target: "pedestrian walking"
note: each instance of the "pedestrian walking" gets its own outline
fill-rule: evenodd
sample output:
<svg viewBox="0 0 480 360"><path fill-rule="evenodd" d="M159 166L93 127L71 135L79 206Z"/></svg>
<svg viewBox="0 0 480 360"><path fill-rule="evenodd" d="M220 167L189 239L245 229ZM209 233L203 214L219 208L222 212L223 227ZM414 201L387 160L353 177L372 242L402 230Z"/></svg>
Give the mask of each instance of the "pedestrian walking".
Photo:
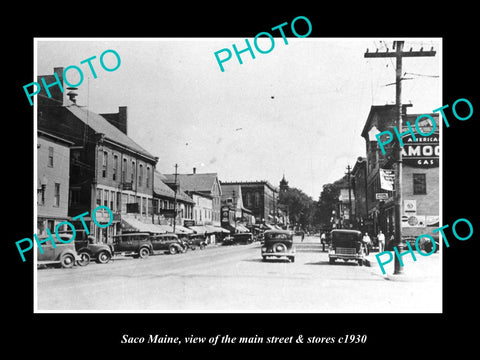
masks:
<svg viewBox="0 0 480 360"><path fill-rule="evenodd" d="M385 236L380 229L379 232L377 236L377 238L379 246L379 252L383 252L385 249Z"/></svg>
<svg viewBox="0 0 480 360"><path fill-rule="evenodd" d="M369 233L365 233L362 240L365 244L366 246L366 254L369 255L371 243L371 240L368 234Z"/></svg>
<svg viewBox="0 0 480 360"><path fill-rule="evenodd" d="M302 243L305 237L305 233L306 232L302 231L301 237L301 241Z"/></svg>

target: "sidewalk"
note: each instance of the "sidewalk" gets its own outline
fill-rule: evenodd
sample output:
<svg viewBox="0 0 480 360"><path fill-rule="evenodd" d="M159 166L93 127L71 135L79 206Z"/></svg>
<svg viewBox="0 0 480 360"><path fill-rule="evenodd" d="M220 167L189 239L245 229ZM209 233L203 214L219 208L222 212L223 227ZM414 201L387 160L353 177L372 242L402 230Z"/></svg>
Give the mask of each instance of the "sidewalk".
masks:
<svg viewBox="0 0 480 360"><path fill-rule="evenodd" d="M377 276L382 277L386 280L397 281L441 281L442 277L442 260L441 255L437 252L429 256L423 256L414 251L416 262L409 253L401 257L404 264L403 269L403 274L398 275L394 275L395 252L391 251L392 257L392 261L383 265L385 273L384 275L376 257L379 252L371 252L366 258L366 266L370 266L372 273ZM380 262L386 262L389 258L387 254L380 255Z"/></svg>

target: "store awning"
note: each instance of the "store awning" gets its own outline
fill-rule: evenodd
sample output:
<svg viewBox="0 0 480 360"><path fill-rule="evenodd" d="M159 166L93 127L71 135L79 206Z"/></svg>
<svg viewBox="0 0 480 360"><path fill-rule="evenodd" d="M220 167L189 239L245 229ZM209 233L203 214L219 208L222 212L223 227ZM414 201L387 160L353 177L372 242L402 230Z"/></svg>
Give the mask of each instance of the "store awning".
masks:
<svg viewBox="0 0 480 360"><path fill-rule="evenodd" d="M202 234L209 233L208 229L204 226L191 226L188 228L194 231L194 232L198 234Z"/></svg>
<svg viewBox="0 0 480 360"><path fill-rule="evenodd" d="M160 225L144 223L134 218L122 218L122 226L124 230L125 230L154 233L163 233L172 232L173 229L167 225Z"/></svg>
<svg viewBox="0 0 480 360"><path fill-rule="evenodd" d="M194 232L193 230L183 226L179 225L175 225L175 233L178 234L193 234Z"/></svg>
<svg viewBox="0 0 480 360"><path fill-rule="evenodd" d="M221 227L209 225L205 225L204 227L206 227L210 233L224 233L228 234L231 232Z"/></svg>

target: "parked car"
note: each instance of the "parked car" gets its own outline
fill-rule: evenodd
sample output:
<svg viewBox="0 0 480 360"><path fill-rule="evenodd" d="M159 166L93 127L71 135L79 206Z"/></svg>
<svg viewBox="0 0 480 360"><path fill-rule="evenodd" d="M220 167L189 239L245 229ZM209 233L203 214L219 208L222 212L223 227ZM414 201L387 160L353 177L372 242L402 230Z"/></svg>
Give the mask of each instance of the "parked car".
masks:
<svg viewBox="0 0 480 360"><path fill-rule="evenodd" d="M90 259L94 260L98 263L103 264L107 263L113 256L113 247L106 244L100 243L96 243L95 239L92 235L88 235L85 230L76 230L76 235L74 240L75 248L80 257L84 256L83 254L88 254ZM59 232L60 235L72 235L72 231Z"/></svg>
<svg viewBox="0 0 480 360"><path fill-rule="evenodd" d="M113 236L113 253L116 254L120 253L127 256L131 256L143 258L147 258L153 251L152 244L150 240L150 234L145 232L135 232L131 233L126 233L119 235Z"/></svg>
<svg viewBox="0 0 480 360"><path fill-rule="evenodd" d="M176 234L168 233L164 234L158 234L150 236L150 240L154 251L165 251L173 255L174 254L182 253L186 251L188 247L188 243L180 240Z"/></svg>
<svg viewBox="0 0 480 360"><path fill-rule="evenodd" d="M234 244L233 240L233 236L229 235L225 237L224 237L222 241L222 245L232 245Z"/></svg>
<svg viewBox="0 0 480 360"><path fill-rule="evenodd" d="M234 245L243 244L249 244L253 242L253 237L252 233L248 232L246 233L236 233L232 235L232 240Z"/></svg>
<svg viewBox="0 0 480 360"><path fill-rule="evenodd" d="M37 248L37 265L47 265L54 264L59 265L64 268L71 268L76 264L80 266L83 266L88 264L90 260L88 253L81 258L76 251L73 241L68 243L55 242L55 248L50 241L41 244L41 246L43 253ZM64 235L59 237L65 241L71 240L71 236ZM40 242L47 238L47 236L39 237Z"/></svg>
<svg viewBox="0 0 480 360"><path fill-rule="evenodd" d="M331 240L329 252L329 263L334 264L337 259L341 259L346 262L350 260L357 261L360 266L364 265L366 250L365 245L362 241L362 232L357 230L337 229L331 230Z"/></svg>
<svg viewBox="0 0 480 360"><path fill-rule="evenodd" d="M273 257L280 258L285 257L291 261L289 262L295 262L295 247L293 243L293 232L286 230L269 230L264 232L264 242L261 251L262 258L265 262L268 257Z"/></svg>
<svg viewBox="0 0 480 360"><path fill-rule="evenodd" d="M198 234L190 234L186 241L191 250L195 250L197 247L202 250L207 246L206 240L204 235Z"/></svg>

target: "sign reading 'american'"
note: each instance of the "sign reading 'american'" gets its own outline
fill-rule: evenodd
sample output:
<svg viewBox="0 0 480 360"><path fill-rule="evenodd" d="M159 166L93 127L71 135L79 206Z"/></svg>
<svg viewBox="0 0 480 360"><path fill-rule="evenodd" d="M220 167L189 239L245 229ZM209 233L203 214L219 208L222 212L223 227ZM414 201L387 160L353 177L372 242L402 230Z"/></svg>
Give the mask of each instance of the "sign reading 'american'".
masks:
<svg viewBox="0 0 480 360"><path fill-rule="evenodd" d="M431 168L439 166L439 156L440 154L439 137L438 131L427 137L416 135L416 140L415 142L410 134L402 138L404 145L402 149L402 160L404 165L415 167Z"/></svg>

